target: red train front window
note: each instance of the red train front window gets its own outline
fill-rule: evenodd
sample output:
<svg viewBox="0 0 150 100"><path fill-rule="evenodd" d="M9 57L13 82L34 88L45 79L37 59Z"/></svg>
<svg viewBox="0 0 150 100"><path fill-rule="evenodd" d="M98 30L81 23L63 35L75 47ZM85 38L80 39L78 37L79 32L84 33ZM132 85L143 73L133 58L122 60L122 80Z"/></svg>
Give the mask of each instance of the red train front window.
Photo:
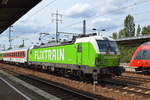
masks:
<svg viewBox="0 0 150 100"><path fill-rule="evenodd" d="M142 60L143 58L143 50L141 50L141 52L140 50L134 58L136 60Z"/></svg>
<svg viewBox="0 0 150 100"><path fill-rule="evenodd" d="M143 59L146 60L150 60L150 50L144 50L143 53Z"/></svg>

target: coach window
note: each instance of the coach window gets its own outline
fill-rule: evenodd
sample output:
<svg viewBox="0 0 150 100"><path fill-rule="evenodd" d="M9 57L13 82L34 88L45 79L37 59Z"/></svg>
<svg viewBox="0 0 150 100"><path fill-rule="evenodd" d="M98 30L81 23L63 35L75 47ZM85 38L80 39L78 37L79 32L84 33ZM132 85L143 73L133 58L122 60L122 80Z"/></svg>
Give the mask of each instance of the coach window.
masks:
<svg viewBox="0 0 150 100"><path fill-rule="evenodd" d="M23 52L21 52L21 57L23 57Z"/></svg>
<svg viewBox="0 0 150 100"><path fill-rule="evenodd" d="M23 57L25 57L25 52L23 52Z"/></svg>
<svg viewBox="0 0 150 100"><path fill-rule="evenodd" d="M21 57L21 52L19 52L19 57Z"/></svg>
<svg viewBox="0 0 150 100"><path fill-rule="evenodd" d="M21 57L21 52L19 52L19 57Z"/></svg>
<svg viewBox="0 0 150 100"><path fill-rule="evenodd" d="M77 48L77 52L82 52L82 44L78 44Z"/></svg>
<svg viewBox="0 0 150 100"><path fill-rule="evenodd" d="M22 51L20 56L23 57L23 53Z"/></svg>
<svg viewBox="0 0 150 100"><path fill-rule="evenodd" d="M20 57L20 52L18 52L18 57Z"/></svg>
<svg viewBox="0 0 150 100"><path fill-rule="evenodd" d="M22 57L24 57L24 52L22 52Z"/></svg>

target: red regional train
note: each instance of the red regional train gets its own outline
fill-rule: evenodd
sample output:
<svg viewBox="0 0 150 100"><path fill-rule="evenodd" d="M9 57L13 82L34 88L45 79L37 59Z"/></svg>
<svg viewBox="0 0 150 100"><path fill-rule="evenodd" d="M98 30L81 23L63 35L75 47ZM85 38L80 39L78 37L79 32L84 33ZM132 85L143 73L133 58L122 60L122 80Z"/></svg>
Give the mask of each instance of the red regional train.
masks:
<svg viewBox="0 0 150 100"><path fill-rule="evenodd" d="M135 67L135 70L138 71L147 72L145 73L150 72L150 42L147 42L138 47L134 53L130 62L130 66L133 67Z"/></svg>

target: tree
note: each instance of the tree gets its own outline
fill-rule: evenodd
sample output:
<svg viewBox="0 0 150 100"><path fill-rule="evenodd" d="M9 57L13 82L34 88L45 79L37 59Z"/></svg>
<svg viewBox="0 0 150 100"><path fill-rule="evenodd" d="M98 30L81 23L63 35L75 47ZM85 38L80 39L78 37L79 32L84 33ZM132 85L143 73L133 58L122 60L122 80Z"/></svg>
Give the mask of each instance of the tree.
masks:
<svg viewBox="0 0 150 100"><path fill-rule="evenodd" d="M114 35L112 37L113 39L117 39L118 38L117 33L118 32L115 32L111 35Z"/></svg>
<svg viewBox="0 0 150 100"><path fill-rule="evenodd" d="M141 29L140 25L138 25L137 32L136 36L140 36L141 34Z"/></svg>
<svg viewBox="0 0 150 100"><path fill-rule="evenodd" d="M6 50L11 50L13 48L11 47L10 47Z"/></svg>
<svg viewBox="0 0 150 100"><path fill-rule="evenodd" d="M142 35L149 35L150 33L150 25L146 26L145 25L142 29Z"/></svg>
<svg viewBox="0 0 150 100"><path fill-rule="evenodd" d="M130 15L126 16L126 17L124 21L124 24L125 30L127 33L127 37L130 37L135 36L135 28L134 17Z"/></svg>
<svg viewBox="0 0 150 100"><path fill-rule="evenodd" d="M117 38L123 38L127 37L127 33L125 29L121 29L119 32L119 37Z"/></svg>

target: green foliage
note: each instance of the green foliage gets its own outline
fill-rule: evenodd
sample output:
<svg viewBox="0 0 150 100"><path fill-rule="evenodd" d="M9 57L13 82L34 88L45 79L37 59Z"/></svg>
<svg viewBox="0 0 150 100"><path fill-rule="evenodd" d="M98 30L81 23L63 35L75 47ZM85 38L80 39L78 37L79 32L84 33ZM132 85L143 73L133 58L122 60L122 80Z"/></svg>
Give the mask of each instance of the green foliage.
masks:
<svg viewBox="0 0 150 100"><path fill-rule="evenodd" d="M127 33L125 29L121 29L119 32L119 36L117 37L122 38L127 37Z"/></svg>
<svg viewBox="0 0 150 100"><path fill-rule="evenodd" d="M11 47L10 47L6 50L11 50L13 48Z"/></svg>
<svg viewBox="0 0 150 100"><path fill-rule="evenodd" d="M130 37L135 36L135 28L134 17L130 15L126 16L126 17L124 21L124 28L126 32L127 32L126 37Z"/></svg>
<svg viewBox="0 0 150 100"><path fill-rule="evenodd" d="M130 15L126 16L126 17L124 21L124 28L119 31L118 33L116 32L112 34L113 39L123 38L130 37L134 37L135 35L135 28L134 17ZM120 54L121 58L120 56L121 60L121 63L129 63L133 54L135 51L137 47L128 47L120 46L119 49L120 47L121 56ZM150 25L146 26L144 26L141 30L141 26L139 25L138 25L136 33L136 36L145 35L149 35L150 33Z"/></svg>
<svg viewBox="0 0 150 100"><path fill-rule="evenodd" d="M125 20L124 20L124 28L119 31L118 34L117 33L113 33L113 39L117 39L118 38L132 37L132 36L135 36L135 23L134 23L134 17L130 15L126 16ZM116 35L118 35L116 36ZM116 38L116 37L118 37Z"/></svg>
<svg viewBox="0 0 150 100"><path fill-rule="evenodd" d="M136 36L140 36L141 34L141 29L140 25L138 25L137 32Z"/></svg>
<svg viewBox="0 0 150 100"><path fill-rule="evenodd" d="M150 25L146 26L145 25L142 29L142 35L149 35L150 33Z"/></svg>
<svg viewBox="0 0 150 100"><path fill-rule="evenodd" d="M117 33L118 32L114 32L112 37L113 39L117 39L118 38Z"/></svg>
<svg viewBox="0 0 150 100"><path fill-rule="evenodd" d="M119 46L121 54L120 57L121 58L120 61L122 63L129 63L133 55L133 54L135 51L137 47L129 47Z"/></svg>

